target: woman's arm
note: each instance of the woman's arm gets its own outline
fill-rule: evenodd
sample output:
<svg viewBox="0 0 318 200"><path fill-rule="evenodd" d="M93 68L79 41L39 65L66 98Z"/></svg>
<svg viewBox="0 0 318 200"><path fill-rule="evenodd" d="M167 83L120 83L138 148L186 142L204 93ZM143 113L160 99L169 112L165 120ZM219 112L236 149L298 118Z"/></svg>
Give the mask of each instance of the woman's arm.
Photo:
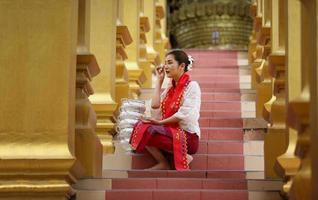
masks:
<svg viewBox="0 0 318 200"><path fill-rule="evenodd" d="M162 84L164 79L165 73L163 67L163 65L156 67L156 69L157 79L153 95L152 99L151 104L152 109L158 109L160 106L160 93Z"/></svg>
<svg viewBox="0 0 318 200"><path fill-rule="evenodd" d="M159 79L156 82L156 83L153 94L151 104L152 109L158 109L160 106L160 94L162 83Z"/></svg>
<svg viewBox="0 0 318 200"><path fill-rule="evenodd" d="M174 116L172 116L170 117L162 120L158 120L153 118L142 118L141 120L145 123L149 123L159 125L171 124L176 123L178 123L182 120Z"/></svg>

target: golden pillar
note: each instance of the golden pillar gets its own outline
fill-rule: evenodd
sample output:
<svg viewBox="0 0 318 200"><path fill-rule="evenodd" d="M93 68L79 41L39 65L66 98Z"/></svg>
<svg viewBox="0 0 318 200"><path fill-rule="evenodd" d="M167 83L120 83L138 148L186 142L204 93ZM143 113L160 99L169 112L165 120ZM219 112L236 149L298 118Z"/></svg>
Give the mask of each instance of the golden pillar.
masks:
<svg viewBox="0 0 318 200"><path fill-rule="evenodd" d="M259 67L255 69L256 76L256 80L258 84L255 88L256 88L257 92L256 105L256 117L259 118L264 118L264 119L269 121L269 120L264 113L267 113L267 110L270 109L266 104L270 99L271 101L272 91L272 78L269 73L269 65L268 60L264 59L256 59L252 66L257 65L259 65Z"/></svg>
<svg viewBox="0 0 318 200"><path fill-rule="evenodd" d="M89 51L94 54L101 70L100 74L92 81L92 85L95 91L95 93L89 97L97 114L97 124L96 131L100 138L103 145L103 151L106 153L110 153L114 152L114 148L112 140L113 139L114 117L114 112L117 107L117 103L114 101L115 97L115 79L116 71L115 73L116 57L116 30L117 8L117 0L91 0L90 3L90 38Z"/></svg>
<svg viewBox="0 0 318 200"><path fill-rule="evenodd" d="M301 92L301 31L300 22L301 18L300 13L300 1L296 0L292 0L290 1L286 1L285 8L287 13L286 24L285 40L286 44L287 65L286 69L287 79L286 90L287 94L286 96L288 105L287 116L288 119L294 119L292 108L296 105L292 105L295 99L300 96ZM295 152L297 139L297 130L290 127L287 130L288 143L288 147L285 153L277 158L277 164L275 170L284 180L283 192L286 196L289 193L293 178L298 170L300 163L299 158L295 156Z"/></svg>
<svg viewBox="0 0 318 200"><path fill-rule="evenodd" d="M285 69L286 67L285 56L285 1L284 0L277 1L273 1L271 5L272 6L270 14L272 14L271 21L272 26L271 37L271 41L272 53L268 56L269 68L270 73L273 78L273 96L272 101L268 102L270 109L269 115L269 119L270 125L269 125L267 134L265 135L264 148L265 170L265 177L277 177L274 167L277 157L282 154L286 150L287 144L286 129L286 125L285 82Z"/></svg>
<svg viewBox="0 0 318 200"><path fill-rule="evenodd" d="M116 37L116 98L116 102L120 104L122 98L127 98L131 97L131 93L129 88L129 84L128 71L124 61L127 59L126 46L132 43L132 38L129 31L127 26L123 24L123 20L124 12L123 8L125 3L123 0L119 0L117 5L118 11Z"/></svg>
<svg viewBox="0 0 318 200"><path fill-rule="evenodd" d="M310 130L311 128L311 138L310 142L311 152L310 157L311 155L311 167L312 171L311 180L311 191L306 190L311 193L311 200L318 199L318 194L316 188L318 188L318 156L317 151L318 153L318 147L317 143L318 139L318 124L316 123L318 120L318 105L317 107L318 101L318 79L317 60L314 60L317 62L313 64L310 73L311 71L311 94L310 98L311 104L310 103L311 117L311 122L310 120L311 125ZM313 27L317 34L318 23L317 25L318 22L314 20L316 18L312 18L312 19L315 23ZM315 47L315 51L314 58L318 59L318 48L316 45ZM318 4L317 0L315 2L317 7L313 8L315 11L314 15L317 16L318 12L318 7L317 9ZM317 45L317 37L316 40L313 44Z"/></svg>
<svg viewBox="0 0 318 200"><path fill-rule="evenodd" d="M78 13L78 27L77 50L76 86L76 103L75 118L76 116L75 125L75 155L77 159L75 164L73 170L78 178L91 177L100 177L102 173L102 145L95 131L96 125L96 114L91 103L88 98L88 97L94 93L93 89L90 83L93 77L100 73L100 69L96 61L95 56L88 51L89 39L89 24L90 20L89 11L89 2L85 0L79 0ZM87 148L83 148L84 145Z"/></svg>
<svg viewBox="0 0 318 200"><path fill-rule="evenodd" d="M266 136L265 134L264 149L265 173L265 177L276 177L277 175L274 170L274 165L276 161L277 156L281 155L286 149L287 142L286 139L286 116L285 93L285 51L276 52L269 55L269 64L272 77L275 78L273 84L273 96L275 96L274 100L270 102L270 122Z"/></svg>
<svg viewBox="0 0 318 200"><path fill-rule="evenodd" d="M134 0L134 2L132 5L131 0L122 0L122 22L129 30L132 41L125 49L126 55L127 53L127 58L124 62L128 72L128 80L130 93L131 97L137 99L140 94L140 89L142 84L145 80L145 75L140 63L139 62L140 38L139 40L140 34L139 14L140 12L140 0Z"/></svg>
<svg viewBox="0 0 318 200"><path fill-rule="evenodd" d="M265 10L265 9L269 10L268 6L264 8L264 1L259 1L256 8L257 12L256 16L254 18L254 22L253 26L255 37L256 47L254 52L252 53L251 58L254 62L251 64L252 76L252 87L257 90L256 109L256 118L263 118L263 114L264 104L269 100L271 96L272 84L272 79L269 75L268 70L268 63L267 58L270 52L271 48L270 37L271 29L271 25L270 18L263 13L271 13Z"/></svg>
<svg viewBox="0 0 318 200"><path fill-rule="evenodd" d="M317 187L316 189L312 183L312 172L317 174L317 168L312 168L312 158L316 157L316 153L313 148L317 145L317 141L314 141L312 137L316 135L317 113L316 114L317 106L317 100L316 98L317 92L317 36L316 35L317 31L317 1L300 1L301 31L301 87L302 91L300 95L289 104L291 114L289 121L290 126L298 131L298 134L295 153L300 159L301 162L300 167L293 179L289 195L291 200L305 199L303 200L311 199L315 199Z"/></svg>
<svg viewBox="0 0 318 200"><path fill-rule="evenodd" d="M162 5L158 2L156 2L155 5L155 24L154 29L155 35L154 46L155 50L159 53L159 60L164 60L165 54L166 44L164 38L166 38L162 31L163 28L161 24L161 20L165 18L165 11L163 5Z"/></svg>
<svg viewBox="0 0 318 200"><path fill-rule="evenodd" d="M0 198L5 199L66 199L70 186L75 180L70 170L75 161L75 102L75 83L76 61L77 25L78 1L49 1L31 0L27 1L11 0L0 2L0 9L1 40L0 45L1 52L0 57L0 88L2 92L0 107L0 144Z"/></svg>
<svg viewBox="0 0 318 200"><path fill-rule="evenodd" d="M257 15L257 5L256 3L252 3L250 7L250 12L251 16L253 19L253 27L252 32L249 39L248 54L248 61L249 65L252 65L256 58L254 56L256 52L257 43L256 36L256 23L257 21L255 19ZM252 74L251 79L252 77L251 83L252 89L255 89L256 83L255 67L252 66L252 70L251 71Z"/></svg>
<svg viewBox="0 0 318 200"><path fill-rule="evenodd" d="M156 46L158 45L160 47L156 47L158 52L159 52L160 56L160 58L162 61L163 62L165 58L166 53L166 49L170 48L169 38L167 36L167 16L166 12L167 6L167 0L159 0L156 4L156 26L157 30L156 35ZM160 33L157 31L160 30ZM161 36L158 35L161 34Z"/></svg>
<svg viewBox="0 0 318 200"><path fill-rule="evenodd" d="M128 71L127 69L124 61L127 59L127 55L125 50L126 46L127 45L128 45L132 42L132 38L131 37L128 29L127 26L120 24L117 25L116 44L116 103L120 103L122 98L128 98L132 95L131 94L129 87Z"/></svg>
<svg viewBox="0 0 318 200"><path fill-rule="evenodd" d="M74 169L76 176L80 178L91 177L102 177L102 145L99 138L95 132L96 124L96 114L88 98L88 97L94 93L93 89L90 83L93 77L97 75L100 71L99 67L96 62L94 55L88 53L80 52L77 57L76 82L76 110L75 114L76 118L75 129L75 155L77 159L75 164Z"/></svg>
<svg viewBox="0 0 318 200"><path fill-rule="evenodd" d="M150 30L146 33L147 42L146 46L147 54L147 58L150 65L144 68L144 71L147 79L146 80L143 84L143 88L151 88L152 86L152 72L154 68L155 65L159 65L160 63L160 58L158 53L155 49L155 44L156 24L156 3L155 5L156 0L143 0L143 9L144 17L145 15L148 19L149 25Z"/></svg>

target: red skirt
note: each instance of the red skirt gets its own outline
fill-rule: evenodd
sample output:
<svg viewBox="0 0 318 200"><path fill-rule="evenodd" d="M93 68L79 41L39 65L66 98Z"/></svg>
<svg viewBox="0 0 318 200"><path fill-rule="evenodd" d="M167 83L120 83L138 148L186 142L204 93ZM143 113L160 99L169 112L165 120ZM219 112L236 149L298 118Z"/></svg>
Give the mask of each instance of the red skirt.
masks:
<svg viewBox="0 0 318 200"><path fill-rule="evenodd" d="M138 147L136 150L138 152L143 152L146 146L150 146L155 147L161 150L172 153L173 151L173 138L170 129L162 125L150 125L142 138ZM197 134L191 133L185 131L186 135L187 145L187 153L190 154L194 154L197 152L199 144L199 138Z"/></svg>

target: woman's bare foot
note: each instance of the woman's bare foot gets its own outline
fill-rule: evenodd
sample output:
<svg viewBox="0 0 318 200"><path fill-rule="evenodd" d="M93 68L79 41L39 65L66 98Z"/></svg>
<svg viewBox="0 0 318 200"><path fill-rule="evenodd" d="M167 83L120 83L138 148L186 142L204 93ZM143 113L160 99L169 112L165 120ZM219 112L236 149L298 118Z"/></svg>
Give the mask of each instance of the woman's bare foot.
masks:
<svg viewBox="0 0 318 200"><path fill-rule="evenodd" d="M166 170L170 169L170 164L169 166L168 162L161 162L157 164L152 167L147 169L148 170Z"/></svg>
<svg viewBox="0 0 318 200"><path fill-rule="evenodd" d="M187 154L187 159L189 165L193 160L193 157L191 155Z"/></svg>

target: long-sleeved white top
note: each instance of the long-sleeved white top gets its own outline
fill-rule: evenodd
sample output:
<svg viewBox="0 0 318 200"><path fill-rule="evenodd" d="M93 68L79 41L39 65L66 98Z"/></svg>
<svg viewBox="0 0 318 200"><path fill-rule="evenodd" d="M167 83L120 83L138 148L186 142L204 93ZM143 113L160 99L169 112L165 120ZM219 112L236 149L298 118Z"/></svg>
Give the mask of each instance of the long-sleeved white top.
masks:
<svg viewBox="0 0 318 200"><path fill-rule="evenodd" d="M174 116L181 120L179 123L180 127L184 130L190 133L194 133L198 135L200 138L199 116L200 118L201 96L201 91L199 85L196 81L191 81L185 90L182 103L178 111L172 116ZM161 110L160 108L158 109L152 109L151 112L152 117L156 118L157 119L161 119L162 117ZM162 93L160 97L161 102L165 97L170 87L172 87L170 84Z"/></svg>

